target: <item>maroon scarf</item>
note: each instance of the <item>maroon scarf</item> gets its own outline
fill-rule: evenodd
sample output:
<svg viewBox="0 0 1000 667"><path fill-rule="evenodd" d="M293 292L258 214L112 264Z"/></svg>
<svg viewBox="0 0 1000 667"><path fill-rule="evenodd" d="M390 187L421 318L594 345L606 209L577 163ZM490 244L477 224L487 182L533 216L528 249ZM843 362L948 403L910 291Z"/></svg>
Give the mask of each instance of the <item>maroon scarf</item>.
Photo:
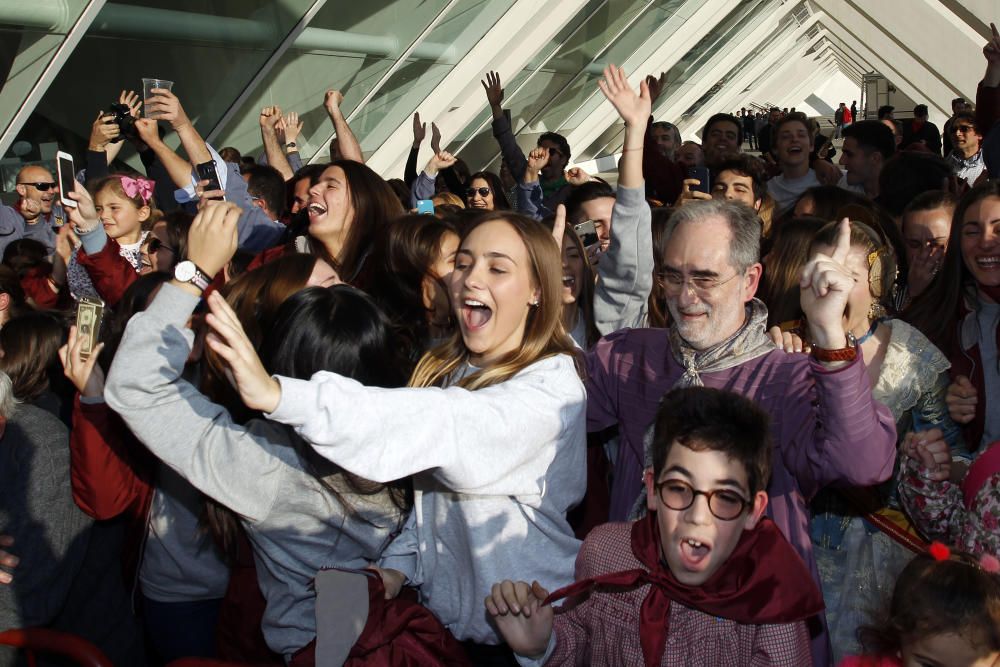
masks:
<svg viewBox="0 0 1000 667"><path fill-rule="evenodd" d="M658 667L661 663L669 630L669 608L672 600L699 611L743 624L789 623L804 620L824 611L822 596L804 563L770 519L763 517L755 529L743 532L738 544L724 565L702 586L687 586L677 581L660 557L660 541L655 512L632 524L631 549L644 568L608 574L576 582L551 594L544 604L584 593L598 586L630 588L647 584L652 585L641 606L640 640L646 667Z"/></svg>
<svg viewBox="0 0 1000 667"><path fill-rule="evenodd" d="M977 282L977 289L986 295L995 303L1000 303L1000 286L988 286Z"/></svg>

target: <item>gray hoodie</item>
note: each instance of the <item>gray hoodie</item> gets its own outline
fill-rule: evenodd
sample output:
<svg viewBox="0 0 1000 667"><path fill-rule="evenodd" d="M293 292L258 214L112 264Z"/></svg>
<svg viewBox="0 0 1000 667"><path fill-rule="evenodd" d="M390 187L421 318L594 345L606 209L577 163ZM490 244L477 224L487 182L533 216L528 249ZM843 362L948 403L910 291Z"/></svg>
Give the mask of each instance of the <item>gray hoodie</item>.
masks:
<svg viewBox="0 0 1000 667"><path fill-rule="evenodd" d="M165 284L147 310L131 318L107 379L105 399L149 450L201 491L239 514L253 547L259 583L267 604L261 628L269 647L287 658L310 642L316 635L312 578L323 567L361 568L377 559L404 519L385 491L370 495L353 494L341 472L325 478L351 505L357 514L349 514L333 494L321 485L297 451L298 438L289 428L264 420L251 420L245 427L233 422L226 409L212 402L181 377L194 335L185 325L199 299L172 285Z"/></svg>

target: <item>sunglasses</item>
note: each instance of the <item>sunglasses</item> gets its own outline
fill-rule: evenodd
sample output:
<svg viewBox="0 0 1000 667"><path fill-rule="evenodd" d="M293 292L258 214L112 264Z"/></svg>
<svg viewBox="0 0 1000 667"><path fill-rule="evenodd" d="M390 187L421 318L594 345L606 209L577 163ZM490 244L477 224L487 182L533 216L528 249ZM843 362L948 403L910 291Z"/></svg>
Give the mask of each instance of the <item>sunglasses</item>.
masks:
<svg viewBox="0 0 1000 667"><path fill-rule="evenodd" d="M972 132L976 129L972 126L968 125L956 125L953 129L954 132L968 133Z"/></svg>
<svg viewBox="0 0 1000 667"><path fill-rule="evenodd" d="M172 253L176 252L174 249L164 243L158 238L153 235L147 243L147 254L153 254L157 252L162 248Z"/></svg>
<svg viewBox="0 0 1000 667"><path fill-rule="evenodd" d="M18 185L28 185L34 187L40 191L45 192L56 187L58 183L52 182L19 182Z"/></svg>
<svg viewBox="0 0 1000 667"><path fill-rule="evenodd" d="M466 191L466 196L470 198L474 196L478 193L482 197L488 196L491 192L491 188L483 186L485 187L473 188L468 188Z"/></svg>

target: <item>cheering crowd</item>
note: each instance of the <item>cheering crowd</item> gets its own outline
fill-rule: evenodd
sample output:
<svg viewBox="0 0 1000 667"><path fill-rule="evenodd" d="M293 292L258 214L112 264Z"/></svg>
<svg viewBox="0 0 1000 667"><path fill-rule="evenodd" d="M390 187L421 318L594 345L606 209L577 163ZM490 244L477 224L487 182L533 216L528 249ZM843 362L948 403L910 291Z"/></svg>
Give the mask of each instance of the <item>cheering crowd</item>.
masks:
<svg viewBox="0 0 1000 667"><path fill-rule="evenodd" d="M694 141L650 113L666 80L649 75L636 89L621 69L608 65L598 85L625 125L616 186L572 166L572 148L563 136L547 131L526 155L515 140L498 73L482 80L502 158L501 172L475 171L444 149L433 122L430 157L421 154L427 125L414 115L412 149L401 179L387 180L369 168L332 90L324 101L337 132L327 164L303 165L298 153L299 115L268 106L259 115L264 155L257 159L205 143L172 90L156 89L147 101L123 91L116 114L98 113L71 189L41 165L24 166L17 176L18 203L0 210L0 664L21 664L24 655L3 647L5 629L46 628L45 650L76 636L115 665L929 665L979 667L1000 664L1000 35L994 27L974 108L961 101L945 128L947 154L924 106L898 122L890 106L869 120L842 104L834 120L840 158L818 122L797 111L717 113ZM126 140L139 152L145 175L111 167ZM163 140L176 132L179 153Z"/></svg>

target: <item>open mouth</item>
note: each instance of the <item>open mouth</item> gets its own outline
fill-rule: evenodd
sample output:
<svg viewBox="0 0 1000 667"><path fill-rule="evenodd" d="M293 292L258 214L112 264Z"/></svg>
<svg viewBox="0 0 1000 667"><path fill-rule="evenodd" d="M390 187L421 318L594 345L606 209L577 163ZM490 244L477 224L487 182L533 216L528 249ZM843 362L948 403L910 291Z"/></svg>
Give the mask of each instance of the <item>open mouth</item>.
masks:
<svg viewBox="0 0 1000 667"><path fill-rule="evenodd" d="M562 283L564 287L573 288L576 284L575 278L571 275L564 275L562 278Z"/></svg>
<svg viewBox="0 0 1000 667"><path fill-rule="evenodd" d="M483 328L489 321L492 317L492 311L487 305L480 301L472 299L465 299L461 309L463 322L469 331L476 331Z"/></svg>
<svg viewBox="0 0 1000 667"><path fill-rule="evenodd" d="M308 216L312 219L320 217L327 213L327 209L323 206L317 203L310 203L307 208Z"/></svg>
<svg viewBox="0 0 1000 667"><path fill-rule="evenodd" d="M978 267L984 270L992 271L1000 269L1000 256L996 255L988 256L977 257L975 261Z"/></svg>
<svg viewBox="0 0 1000 667"><path fill-rule="evenodd" d="M681 539L679 546L679 551L682 563L685 569L696 571L704 568L707 564L707 560L712 548L710 544L691 538Z"/></svg>
<svg viewBox="0 0 1000 667"><path fill-rule="evenodd" d="M474 208L480 208L484 209L486 208L486 204L485 202L473 200L471 203L471 207Z"/></svg>

